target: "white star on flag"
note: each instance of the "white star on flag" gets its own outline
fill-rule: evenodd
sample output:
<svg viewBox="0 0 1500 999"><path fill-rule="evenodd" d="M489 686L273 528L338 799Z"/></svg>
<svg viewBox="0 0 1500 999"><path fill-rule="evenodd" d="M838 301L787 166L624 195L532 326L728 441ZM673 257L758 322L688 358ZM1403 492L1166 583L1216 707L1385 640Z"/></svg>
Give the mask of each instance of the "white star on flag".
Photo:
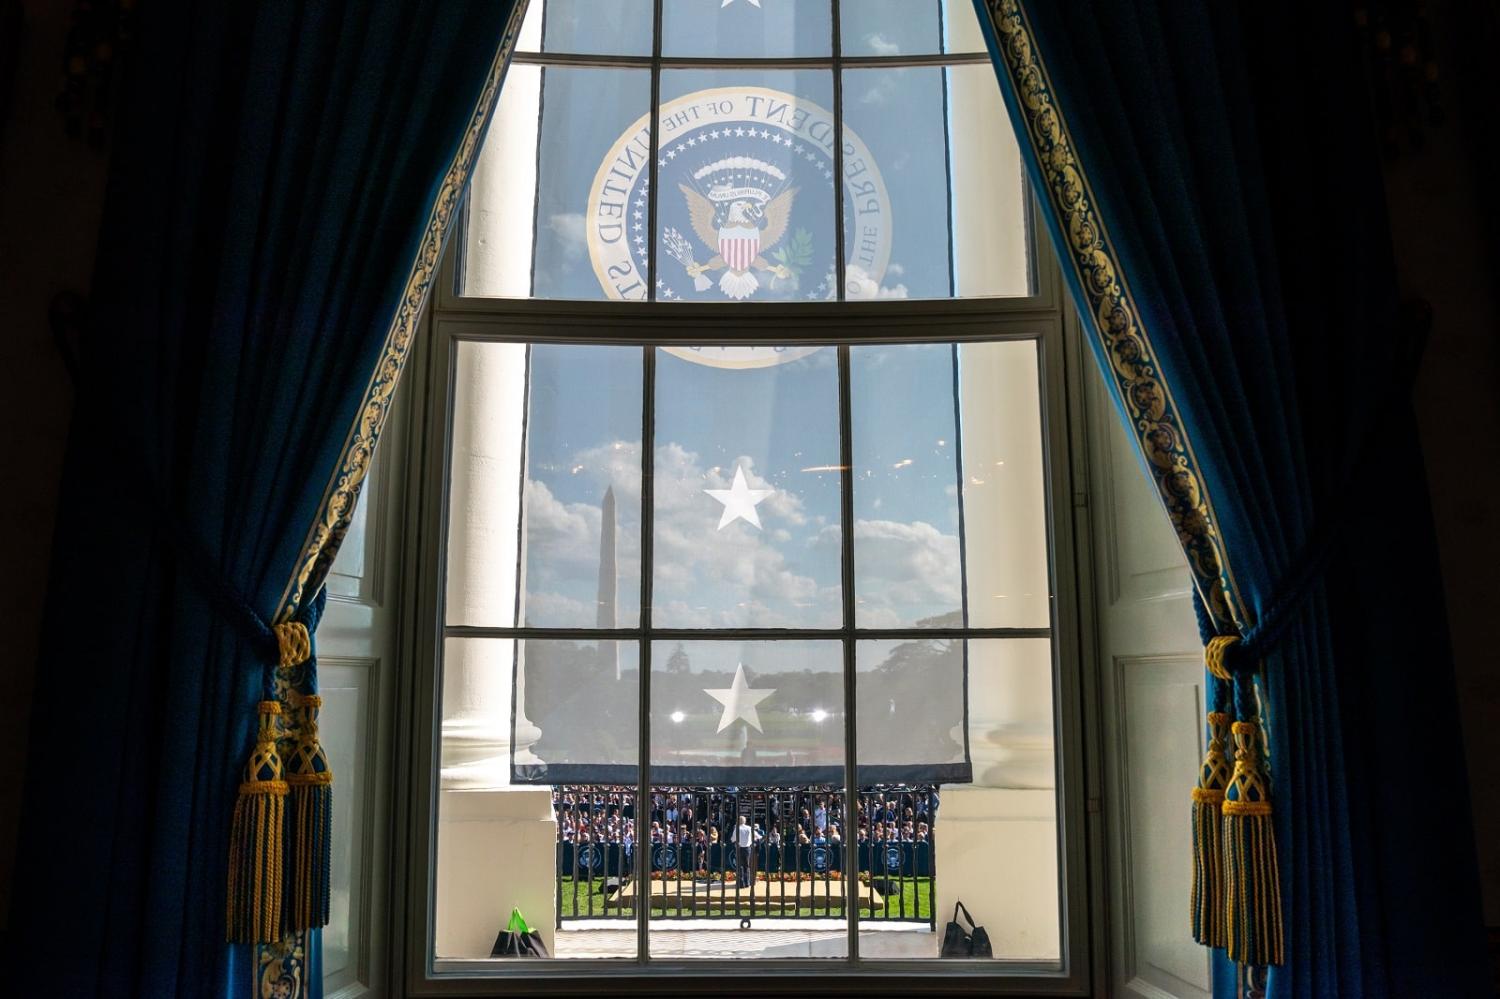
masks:
<svg viewBox="0 0 1500 999"><path fill-rule="evenodd" d="M775 489L749 489L742 467L737 465L734 478L730 489L705 489L706 494L725 505L718 526L719 531L737 519L744 519L758 529L762 528L756 509L757 504L775 493Z"/></svg>
<svg viewBox="0 0 1500 999"><path fill-rule="evenodd" d="M763 733L758 716L757 705L775 692L775 688L753 690L748 687L742 663L738 665L730 688L705 689L703 691L725 706L716 732L722 732L737 720L742 719L750 726Z"/></svg>

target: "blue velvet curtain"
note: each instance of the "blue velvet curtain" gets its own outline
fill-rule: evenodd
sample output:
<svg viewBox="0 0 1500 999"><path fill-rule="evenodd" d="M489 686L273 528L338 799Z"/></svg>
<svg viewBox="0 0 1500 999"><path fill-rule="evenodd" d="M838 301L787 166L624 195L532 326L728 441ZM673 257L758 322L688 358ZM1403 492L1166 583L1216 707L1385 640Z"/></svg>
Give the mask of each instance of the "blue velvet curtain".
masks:
<svg viewBox="0 0 1500 999"><path fill-rule="evenodd" d="M1372 129L1359 82L1352 10L1345 4L1263 5L1124 0L1067 3L977 0L1006 99L1089 340L1182 540L1211 633L1238 635L1260 663L1285 927L1285 962L1269 971L1270 996L1488 996L1475 858L1439 571L1408 389L1415 361L1398 316L1395 279Z"/></svg>
<svg viewBox="0 0 1500 999"><path fill-rule="evenodd" d="M15 995L255 996L320 994L317 931L264 948L225 944L227 834L236 793L253 740L256 702L271 693L275 642L267 645L266 622L314 614L322 579L342 536L499 79L514 29L512 0L327 4L278 2L250 4L143 4L128 105L116 144L94 293L94 312L71 433L37 688L6 967L6 989ZM295 677L307 693L315 677Z"/></svg>

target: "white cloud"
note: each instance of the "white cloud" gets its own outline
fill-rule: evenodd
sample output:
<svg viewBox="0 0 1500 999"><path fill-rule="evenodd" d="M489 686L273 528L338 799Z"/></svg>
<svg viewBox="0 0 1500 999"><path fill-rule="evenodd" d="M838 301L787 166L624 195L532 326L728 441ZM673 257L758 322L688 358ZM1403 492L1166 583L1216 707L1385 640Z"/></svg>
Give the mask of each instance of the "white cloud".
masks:
<svg viewBox="0 0 1500 999"><path fill-rule="evenodd" d="M587 252L585 219L581 212L551 214L548 220L548 227L558 236L562 243L565 261L569 263L577 263Z"/></svg>
<svg viewBox="0 0 1500 999"><path fill-rule="evenodd" d="M865 42L872 54L880 56L890 56L897 55L901 52L899 43L888 40L881 33L866 35Z"/></svg>
<svg viewBox="0 0 1500 999"><path fill-rule="evenodd" d="M839 619L839 526L808 515L801 497L781 489L760 504L764 529L759 531L741 520L718 530L719 505L702 490L727 487L738 464L752 488L777 488L757 472L749 456L707 469L698 454L670 441L657 447L655 466L655 620L665 626L835 626ZM863 518L855 524L860 624L893 628L960 608L961 594L958 537L926 522ZM594 619L593 588L599 564L600 502L564 502L543 481L528 482L528 619L538 623L591 624ZM618 575L623 595L639 574L640 443L617 441L575 453L563 467L587 483L586 495L602 496L605 486L613 487L619 508Z"/></svg>
<svg viewBox="0 0 1500 999"><path fill-rule="evenodd" d="M946 534L929 523L862 519L855 522L855 562L860 624L871 627L894 627L910 625L918 619L960 609L962 597L958 534ZM826 528L817 539L819 546L838 547L838 529Z"/></svg>
<svg viewBox="0 0 1500 999"><path fill-rule="evenodd" d="M593 541L593 556L597 556L600 507L584 503L565 504L555 497L545 483L529 479L526 486L528 544L546 549L551 560L565 560L575 563L590 557L588 544Z"/></svg>
<svg viewBox="0 0 1500 999"><path fill-rule="evenodd" d="M863 268L855 264L850 264L847 269L847 285L850 290L848 296L851 300L888 299L903 299L908 297L908 288L903 284L890 286L879 283ZM887 267L887 275L898 276L903 270L898 267Z"/></svg>
<svg viewBox="0 0 1500 999"><path fill-rule="evenodd" d="M541 622L565 622L568 626L580 627L594 624L597 614L597 605L548 591L532 591L527 593L525 610L528 623Z"/></svg>
<svg viewBox="0 0 1500 999"><path fill-rule="evenodd" d="M797 543L798 532L811 524L802 499L758 474L751 456L740 456L722 465L706 469L699 455L672 441L658 446L653 479L656 622L672 626L832 626L838 624L838 587L820 587L814 573L837 578L838 558ZM601 502L564 503L540 480L527 483L528 619L550 623L593 623L593 603L585 600L598 572ZM606 485L614 489L622 529L618 541L618 567L622 588L639 573L640 443L616 441L575 453L558 468L591 486L590 494L602 496ZM729 487L736 467L743 468L750 487L776 490L760 504L762 531L740 520L718 530L720 507L704 490Z"/></svg>

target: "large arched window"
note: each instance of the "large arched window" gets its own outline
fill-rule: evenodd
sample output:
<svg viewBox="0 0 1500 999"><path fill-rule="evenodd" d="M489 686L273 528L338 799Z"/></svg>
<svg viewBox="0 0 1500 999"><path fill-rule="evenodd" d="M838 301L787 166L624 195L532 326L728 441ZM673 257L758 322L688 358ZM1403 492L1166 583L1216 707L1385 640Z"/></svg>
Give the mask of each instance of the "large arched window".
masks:
<svg viewBox="0 0 1500 999"><path fill-rule="evenodd" d="M1062 325L1056 266L1039 250L1017 149L971 3L957 0L532 0L440 285L427 346L418 627L411 855L434 857L408 888L408 983L440 991L451 978L620 976L761 974L763 969L880 977L868 987L905 989L959 969L975 984L1081 981L1084 920L1081 769L1058 749L1076 722L1077 694ZM990 933L994 958L936 965L944 928L960 898ZM488 956L513 903L544 929L555 959L530 963Z"/></svg>

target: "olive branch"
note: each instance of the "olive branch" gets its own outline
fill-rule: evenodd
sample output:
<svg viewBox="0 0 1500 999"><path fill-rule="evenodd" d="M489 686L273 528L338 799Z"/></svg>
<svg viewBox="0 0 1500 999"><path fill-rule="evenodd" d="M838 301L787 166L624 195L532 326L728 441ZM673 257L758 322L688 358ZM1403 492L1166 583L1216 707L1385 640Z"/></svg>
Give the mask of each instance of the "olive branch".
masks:
<svg viewBox="0 0 1500 999"><path fill-rule="evenodd" d="M788 242L772 254L772 258L791 272L790 282L793 291L798 289L800 276L803 269L811 265L813 258L813 242L811 234L807 229L798 228ZM773 288L783 279L775 278L772 283Z"/></svg>

